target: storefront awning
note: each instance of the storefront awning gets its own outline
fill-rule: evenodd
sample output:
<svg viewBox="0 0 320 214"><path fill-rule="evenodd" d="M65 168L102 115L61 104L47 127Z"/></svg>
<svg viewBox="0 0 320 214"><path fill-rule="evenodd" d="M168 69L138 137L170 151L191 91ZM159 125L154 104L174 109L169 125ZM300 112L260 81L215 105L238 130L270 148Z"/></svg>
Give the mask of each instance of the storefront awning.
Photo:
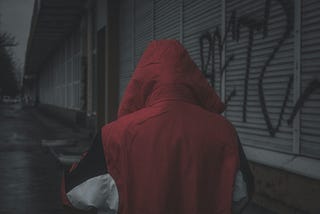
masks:
<svg viewBox="0 0 320 214"><path fill-rule="evenodd" d="M25 74L30 74L39 72L41 66L50 55L57 48L64 38L72 32L79 22L85 7L86 0L36 0L34 6L31 26L26 53L25 70Z"/></svg>

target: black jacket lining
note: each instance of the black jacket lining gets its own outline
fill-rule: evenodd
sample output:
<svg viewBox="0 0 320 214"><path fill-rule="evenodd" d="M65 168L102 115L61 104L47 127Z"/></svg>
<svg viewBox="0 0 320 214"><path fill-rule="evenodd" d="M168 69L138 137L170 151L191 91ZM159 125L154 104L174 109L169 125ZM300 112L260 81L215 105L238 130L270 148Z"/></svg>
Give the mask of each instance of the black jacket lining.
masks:
<svg viewBox="0 0 320 214"><path fill-rule="evenodd" d="M65 172L65 183L66 193L70 191L70 190L84 182L89 179L97 176L105 174L108 172L107 167L105 160L102 142L101 136L101 132L99 132L94 139L94 140L90 148L84 158L80 161L78 165L74 170L69 173L70 172Z"/></svg>
<svg viewBox="0 0 320 214"><path fill-rule="evenodd" d="M239 151L240 163L240 171L242 172L245 183L246 181L247 186L247 190L249 199L251 199L253 195L254 191L254 177L250 168L249 164L242 147L239 137L238 138Z"/></svg>

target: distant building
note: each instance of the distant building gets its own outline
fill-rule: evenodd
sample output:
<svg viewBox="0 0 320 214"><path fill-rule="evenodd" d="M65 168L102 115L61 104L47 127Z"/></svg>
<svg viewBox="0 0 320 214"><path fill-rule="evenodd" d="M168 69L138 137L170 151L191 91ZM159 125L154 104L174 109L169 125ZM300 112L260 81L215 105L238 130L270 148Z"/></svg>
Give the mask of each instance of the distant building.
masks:
<svg viewBox="0 0 320 214"><path fill-rule="evenodd" d="M247 156L251 161L257 184L255 202L281 213L292 213L297 211L315 213L320 213L320 206L318 202L320 195L320 30L320 1L262 0L219 0L201 1L181 0L177 1L159 0L98 0L94 1L76 0L49 0L43 1L37 0L35 3L26 57L24 85L25 94L31 97L39 103L39 107L52 111L64 118L80 125L96 128L115 119L118 105L124 90L139 59L148 42L153 39L177 39L185 46L194 60L227 105L225 115L236 127Z"/></svg>
<svg viewBox="0 0 320 214"><path fill-rule="evenodd" d="M18 88L20 89L22 88L23 80L23 71L21 67L19 66L18 66L15 71L15 75L17 82Z"/></svg>

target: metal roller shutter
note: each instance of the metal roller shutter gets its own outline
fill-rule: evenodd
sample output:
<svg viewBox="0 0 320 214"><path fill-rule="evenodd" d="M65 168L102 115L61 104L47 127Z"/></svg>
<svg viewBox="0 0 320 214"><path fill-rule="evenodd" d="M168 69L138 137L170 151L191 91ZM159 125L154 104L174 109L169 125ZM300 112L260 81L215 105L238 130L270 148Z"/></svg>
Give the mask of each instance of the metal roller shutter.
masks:
<svg viewBox="0 0 320 214"><path fill-rule="evenodd" d="M73 68L73 104L72 108L78 110L80 110L80 92L81 72L81 44L80 29L78 28L75 32L72 38L73 40L73 62L72 60Z"/></svg>
<svg viewBox="0 0 320 214"><path fill-rule="evenodd" d="M65 60L65 52L64 43L63 43L61 48L60 49L60 62L61 80L61 107L65 107L66 105L66 100L65 102L66 96L66 77Z"/></svg>
<svg viewBox="0 0 320 214"><path fill-rule="evenodd" d="M214 73L215 73L213 86L219 94L220 88L220 83L219 66L220 60L218 48L216 44L214 59L214 63L211 57L208 62L208 55L213 53L213 51L209 49L209 41L213 36L213 32L218 28L221 33L221 0L213 0L199 1L185 0L183 3L183 34L182 41L185 47L188 51L190 55L197 65L203 72L207 74L209 80L212 73L212 66L215 65ZM201 47L200 43L200 39L202 35L206 35L206 31L210 33L210 38L202 38L203 46ZM202 57L203 60L201 60L201 50L203 54ZM208 63L208 66L203 66Z"/></svg>
<svg viewBox="0 0 320 214"><path fill-rule="evenodd" d="M135 17L134 18L135 22L134 27L134 31L135 35L134 36L135 42L134 55L134 59L135 65L137 64L140 58L148 43L152 40L153 34L153 4L152 0L135 0L135 9L134 13Z"/></svg>
<svg viewBox="0 0 320 214"><path fill-rule="evenodd" d="M310 0L308 1L302 1L302 30L301 34L302 38L301 49L301 67L302 71L301 76L301 95L308 88L312 88L312 83L318 82L317 84L313 84L315 89L305 101L302 107L300 116L301 120L301 154L320 158L320 90L319 86L320 76L320 27L319 23L320 19L319 13L320 7L320 2L317 0Z"/></svg>
<svg viewBox="0 0 320 214"><path fill-rule="evenodd" d="M67 71L66 69L67 75L67 108L71 108L73 104L73 87L72 66L72 40L70 36L67 40L66 47L66 55Z"/></svg>
<svg viewBox="0 0 320 214"><path fill-rule="evenodd" d="M235 90L235 94L228 103L226 115L235 125L243 143L252 146L287 152L292 152L292 146L293 139L292 126L287 125L286 121L289 117L293 107L293 89L292 78L294 67L292 23L293 19L292 7L288 7L289 3L284 6L278 1L251 0L245 1L238 0L236 1L226 0L226 29L230 26L227 38L226 47L226 61L231 60L226 70L226 98ZM261 107L265 105L265 112ZM261 75L265 67L264 75ZM263 98L261 91L264 95L264 103ZM281 115L282 108L284 113ZM287 28L289 33L286 34Z"/></svg>
<svg viewBox="0 0 320 214"><path fill-rule="evenodd" d="M133 0L122 0L120 3L119 31L119 72L120 70L119 98L120 102L124 92L124 91L128 83L130 78L133 71L133 18L132 20L133 14Z"/></svg>
<svg viewBox="0 0 320 214"><path fill-rule="evenodd" d="M175 39L179 40L180 36L180 18L181 12L179 7L181 3L180 1L164 0L154 0L154 7L155 17L154 15L155 21L154 28L155 38L158 39Z"/></svg>

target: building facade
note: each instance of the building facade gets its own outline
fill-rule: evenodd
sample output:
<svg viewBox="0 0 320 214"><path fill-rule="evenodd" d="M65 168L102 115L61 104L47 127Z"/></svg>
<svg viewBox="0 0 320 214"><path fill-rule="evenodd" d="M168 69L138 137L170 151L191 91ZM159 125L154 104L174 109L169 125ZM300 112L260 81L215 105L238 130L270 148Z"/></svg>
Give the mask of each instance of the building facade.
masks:
<svg viewBox="0 0 320 214"><path fill-rule="evenodd" d="M110 1L102 0L76 1L49 0L36 1L26 60L25 75L34 75L32 87L37 89L33 94L40 105L60 113L74 122L97 128L115 119L117 108L127 84L141 55L149 42L154 39L175 39L181 42L212 85L227 105L224 115L234 124L256 176L257 188L255 201L276 211L283 212L306 212L317 213L320 209L315 199L320 197L320 35L319 15L320 2L315 0L208 0L202 1L180 0L132 0Z"/></svg>

